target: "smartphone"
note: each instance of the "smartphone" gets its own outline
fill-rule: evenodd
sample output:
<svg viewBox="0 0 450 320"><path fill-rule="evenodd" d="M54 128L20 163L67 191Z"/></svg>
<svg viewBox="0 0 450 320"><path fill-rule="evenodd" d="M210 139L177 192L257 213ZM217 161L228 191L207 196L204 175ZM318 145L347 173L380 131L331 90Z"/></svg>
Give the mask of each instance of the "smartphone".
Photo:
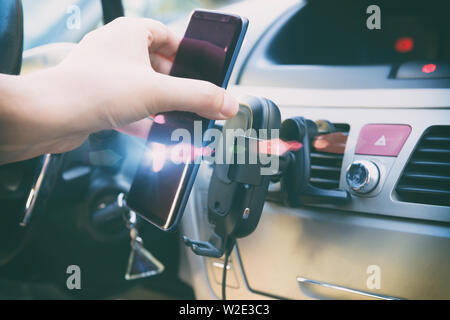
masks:
<svg viewBox="0 0 450 320"><path fill-rule="evenodd" d="M147 138L146 148L127 197L127 206L146 220L165 231L174 229L180 220L183 213L199 167L199 163L195 161L184 161L173 157L182 142L178 141L172 141L172 133L177 129L186 129L192 139L189 147L193 150L194 157L198 155L197 150L203 151L203 136L198 140L198 134L202 135L215 122L188 112L168 112L157 115ZM170 74L171 76L197 79L209 81L226 89L226 87L248 26L248 20L240 16L205 10L195 10L192 15L186 31L178 50Z"/></svg>

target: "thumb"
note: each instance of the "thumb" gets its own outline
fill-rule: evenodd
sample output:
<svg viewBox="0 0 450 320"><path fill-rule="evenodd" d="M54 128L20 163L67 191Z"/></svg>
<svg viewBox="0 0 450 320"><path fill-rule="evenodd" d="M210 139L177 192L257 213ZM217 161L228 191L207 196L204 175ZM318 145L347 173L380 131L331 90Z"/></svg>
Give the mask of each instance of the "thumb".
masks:
<svg viewBox="0 0 450 320"><path fill-rule="evenodd" d="M167 111L187 111L196 113L201 116L206 118L219 120L233 117L238 111L239 105L236 99L223 89L211 83L206 81L175 77L162 74L158 74L156 81L158 90L155 100L159 110L152 110L153 113Z"/></svg>

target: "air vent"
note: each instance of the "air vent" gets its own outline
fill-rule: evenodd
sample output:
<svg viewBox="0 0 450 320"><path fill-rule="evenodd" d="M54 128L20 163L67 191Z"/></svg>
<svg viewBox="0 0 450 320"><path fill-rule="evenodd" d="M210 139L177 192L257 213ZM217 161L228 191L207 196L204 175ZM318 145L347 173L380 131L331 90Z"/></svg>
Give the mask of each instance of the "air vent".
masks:
<svg viewBox="0 0 450 320"><path fill-rule="evenodd" d="M324 152L318 151L312 145L311 150L311 172L310 181L311 185L324 189L338 189L339 185L340 175L342 166L343 154ZM345 134L348 134L350 128L348 124L334 123L333 125L335 129L334 131L341 132Z"/></svg>
<svg viewBox="0 0 450 320"><path fill-rule="evenodd" d="M450 206L450 126L433 126L427 129L417 145L415 150L406 166L397 186L396 191L401 201L446 206Z"/></svg>

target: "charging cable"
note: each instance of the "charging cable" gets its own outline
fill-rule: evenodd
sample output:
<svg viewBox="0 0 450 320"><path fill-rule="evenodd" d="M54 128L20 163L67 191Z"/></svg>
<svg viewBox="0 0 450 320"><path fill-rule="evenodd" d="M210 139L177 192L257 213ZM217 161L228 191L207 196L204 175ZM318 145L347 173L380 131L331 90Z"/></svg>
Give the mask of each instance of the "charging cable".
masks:
<svg viewBox="0 0 450 320"><path fill-rule="evenodd" d="M225 256L223 265L222 284L222 300L226 300L226 284L227 270L229 258L234 247L235 243L235 239L233 238L228 238L225 250Z"/></svg>

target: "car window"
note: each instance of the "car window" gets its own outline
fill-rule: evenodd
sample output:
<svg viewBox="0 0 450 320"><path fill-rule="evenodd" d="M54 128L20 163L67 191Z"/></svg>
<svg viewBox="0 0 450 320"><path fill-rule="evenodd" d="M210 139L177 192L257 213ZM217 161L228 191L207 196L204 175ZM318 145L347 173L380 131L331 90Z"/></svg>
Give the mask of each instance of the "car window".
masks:
<svg viewBox="0 0 450 320"><path fill-rule="evenodd" d="M156 19L164 23L168 23L187 14L191 11L197 8L216 9L229 4L241 1L243 0L123 0L124 7L126 16L141 16Z"/></svg>
<svg viewBox="0 0 450 320"><path fill-rule="evenodd" d="M24 49L29 49L41 45L58 42L78 42L84 35L102 24L102 12L100 0L23 0L24 22ZM124 7L126 16L134 16L147 17L159 20L165 23L168 23L188 13L196 8L205 8L214 9L240 0L123 0Z"/></svg>
<svg viewBox="0 0 450 320"><path fill-rule="evenodd" d="M23 0L24 24L24 49L28 49L34 47L50 43L59 42L77 42L88 32L92 30L101 24L102 17L101 2L96 0Z"/></svg>

